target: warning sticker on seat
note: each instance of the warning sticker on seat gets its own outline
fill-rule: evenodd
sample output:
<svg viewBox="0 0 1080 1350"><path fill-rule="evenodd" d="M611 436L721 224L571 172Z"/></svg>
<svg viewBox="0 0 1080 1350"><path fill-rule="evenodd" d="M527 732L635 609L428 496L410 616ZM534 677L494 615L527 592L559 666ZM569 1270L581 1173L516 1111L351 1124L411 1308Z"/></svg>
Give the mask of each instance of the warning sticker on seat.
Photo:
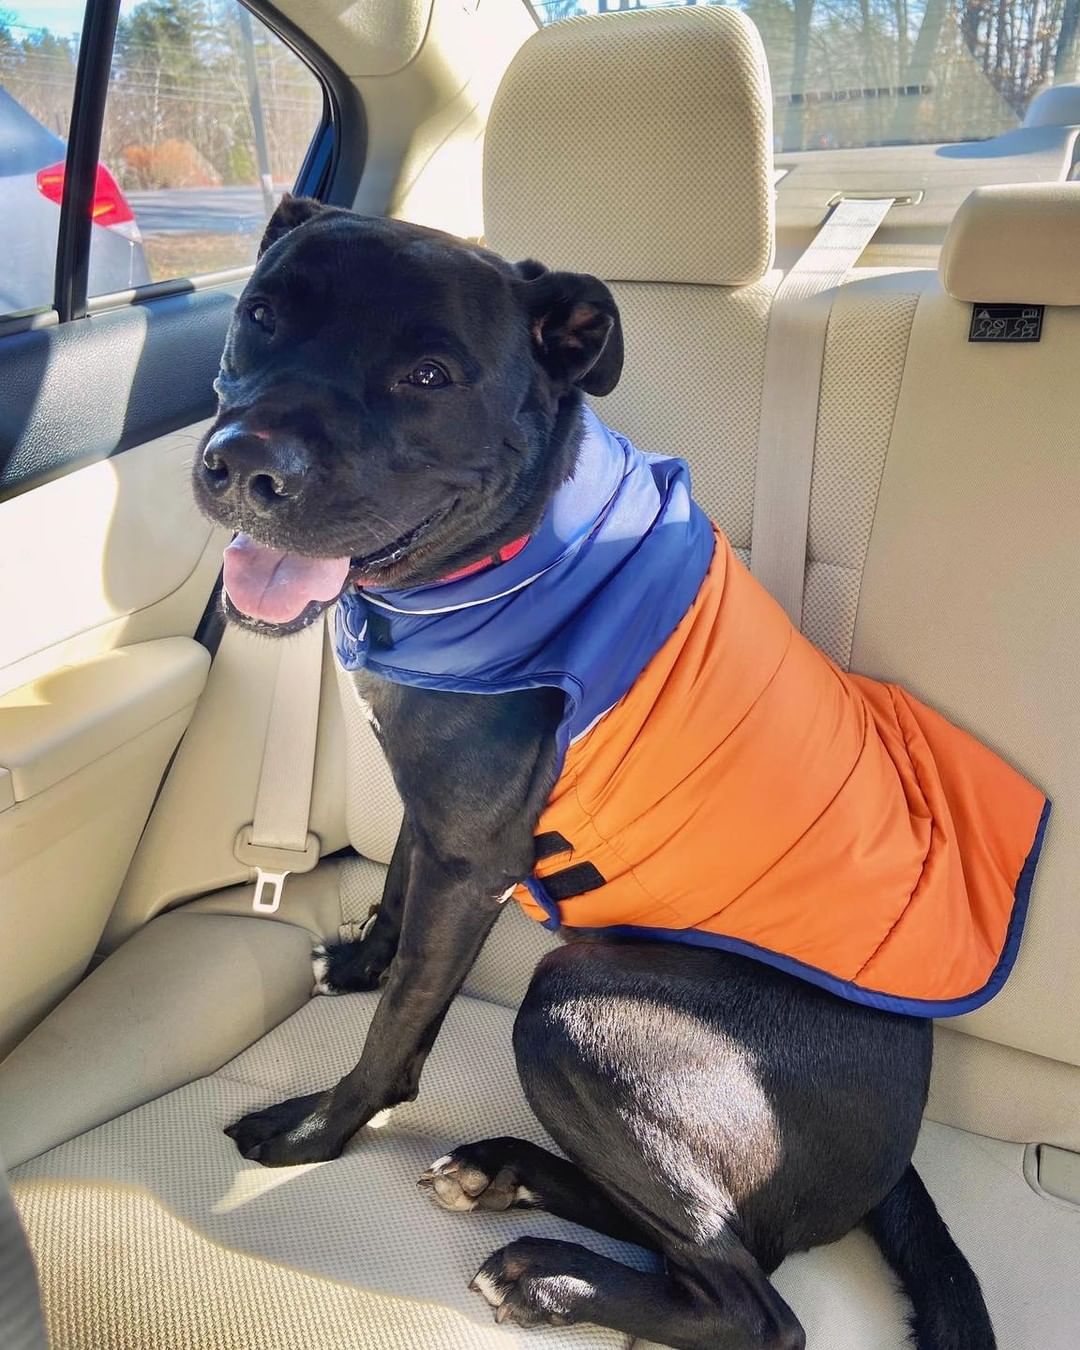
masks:
<svg viewBox="0 0 1080 1350"><path fill-rule="evenodd" d="M974 304L969 335L969 342L1027 343L1040 341L1044 311L1044 305L998 304Z"/></svg>

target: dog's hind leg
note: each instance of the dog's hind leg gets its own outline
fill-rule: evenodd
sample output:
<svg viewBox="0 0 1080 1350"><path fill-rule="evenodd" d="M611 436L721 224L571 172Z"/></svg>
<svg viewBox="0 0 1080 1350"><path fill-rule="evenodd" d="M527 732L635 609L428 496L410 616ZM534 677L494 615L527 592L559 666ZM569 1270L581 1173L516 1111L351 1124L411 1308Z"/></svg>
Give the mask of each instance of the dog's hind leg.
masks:
<svg viewBox="0 0 1080 1350"><path fill-rule="evenodd" d="M420 1177L418 1185L430 1191L440 1207L456 1212L493 1211L527 1208L542 1210L610 1237L655 1249L656 1239L614 1204L605 1193L578 1166L532 1143L512 1137L500 1137L460 1146L436 1162Z"/></svg>
<svg viewBox="0 0 1080 1350"><path fill-rule="evenodd" d="M652 1246L664 1256L664 1273L642 1272L574 1244L525 1238L492 1254L474 1277L473 1287L496 1309L496 1317L524 1324L590 1322L685 1350L801 1350L805 1337L797 1318L769 1282L764 1267L747 1245L732 1188L771 1174L777 1157L768 1103L758 1101L721 1038L702 1032L700 1009L682 1005L666 980L648 982L621 950L562 948L541 961L515 1023L514 1042L519 1077L531 1106L561 1148L576 1162L585 1181L583 1207L555 1211L587 1223L591 1195L599 1192L604 1213L622 1215L636 1241ZM722 1160L725 1153L737 1155L732 1169ZM567 1192L576 1174L566 1173Z"/></svg>
<svg viewBox="0 0 1080 1350"><path fill-rule="evenodd" d="M726 1249L696 1251L692 1265L679 1265L669 1254L664 1274L642 1272L609 1259L576 1244L525 1237L491 1254L470 1284L496 1311L496 1321L510 1320L524 1326L592 1323L682 1350L805 1350L805 1333L794 1314L751 1257L734 1238Z"/></svg>

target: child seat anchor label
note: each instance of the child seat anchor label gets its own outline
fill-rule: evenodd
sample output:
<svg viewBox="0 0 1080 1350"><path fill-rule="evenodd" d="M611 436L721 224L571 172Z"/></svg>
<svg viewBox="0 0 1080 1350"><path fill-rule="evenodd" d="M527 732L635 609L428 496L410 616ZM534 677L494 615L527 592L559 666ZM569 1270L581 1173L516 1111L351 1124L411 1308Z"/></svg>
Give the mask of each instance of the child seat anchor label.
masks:
<svg viewBox="0 0 1080 1350"><path fill-rule="evenodd" d="M974 305L969 335L969 342L1027 343L1040 341L1044 311L1044 305L998 304L981 303Z"/></svg>

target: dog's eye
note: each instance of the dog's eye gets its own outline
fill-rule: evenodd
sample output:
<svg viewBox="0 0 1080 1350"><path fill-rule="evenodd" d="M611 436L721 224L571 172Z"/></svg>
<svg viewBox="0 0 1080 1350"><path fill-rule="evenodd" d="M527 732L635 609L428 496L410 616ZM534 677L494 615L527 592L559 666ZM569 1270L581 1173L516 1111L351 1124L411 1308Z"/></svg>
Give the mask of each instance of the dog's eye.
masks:
<svg viewBox="0 0 1080 1350"><path fill-rule="evenodd" d="M253 323L268 333L273 333L275 328L275 318L272 310L269 305L264 302L255 302L248 307L247 316Z"/></svg>
<svg viewBox="0 0 1080 1350"><path fill-rule="evenodd" d="M442 366L433 361L423 361L406 377L405 383L427 389L442 388L450 383L450 376Z"/></svg>

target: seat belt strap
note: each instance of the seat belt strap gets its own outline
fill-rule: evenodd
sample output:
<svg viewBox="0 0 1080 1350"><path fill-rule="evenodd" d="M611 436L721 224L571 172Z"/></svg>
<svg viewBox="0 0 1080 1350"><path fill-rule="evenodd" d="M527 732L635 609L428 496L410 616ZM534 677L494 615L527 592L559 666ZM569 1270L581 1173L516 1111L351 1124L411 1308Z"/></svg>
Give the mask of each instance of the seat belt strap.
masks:
<svg viewBox="0 0 1080 1350"><path fill-rule="evenodd" d="M801 628L811 485L826 332L835 292L872 238L895 200L888 198L840 200L807 249L780 282L771 307L766 342L762 409L759 426L751 547L751 571L785 609L795 626Z"/></svg>
<svg viewBox="0 0 1080 1350"><path fill-rule="evenodd" d="M271 914L279 908L286 877L291 873L313 870L320 857L320 840L308 829L315 759L326 625L324 613L313 624L290 637L278 639L279 657L252 823L240 829L234 848L236 858L257 870L252 908L256 913Z"/></svg>

